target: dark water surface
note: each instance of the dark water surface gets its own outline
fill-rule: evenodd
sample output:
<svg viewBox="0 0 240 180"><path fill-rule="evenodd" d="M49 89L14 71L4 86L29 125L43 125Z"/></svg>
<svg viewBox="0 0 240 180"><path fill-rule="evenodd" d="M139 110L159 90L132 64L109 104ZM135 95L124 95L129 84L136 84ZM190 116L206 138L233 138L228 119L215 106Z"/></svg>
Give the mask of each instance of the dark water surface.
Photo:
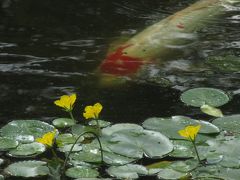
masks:
<svg viewBox="0 0 240 180"><path fill-rule="evenodd" d="M82 115L84 106L98 102L102 102L104 109L101 118L114 122L132 122L139 123L148 117L157 116L186 115L194 117L201 117L199 110L184 106L179 100L179 96L186 88L203 86L220 88L229 91L239 92L240 86L240 73L225 73L213 71L203 65L202 61L210 55L217 55L225 52L240 56L240 7L229 6L225 14L220 21L214 20L207 26L199 32L198 42L196 46L188 49L184 57L179 57L167 63L162 67L158 67L160 71L164 73L165 77L174 84L169 87L162 87L158 81L154 82L146 77L131 80L126 85L115 88L110 87L104 88L99 86L95 70L104 58L111 42L119 38L133 35L148 26L191 4L193 0L184 1L180 0L150 0L52 0L48 1L18 0L9 1L5 0L0 0L1 5L0 10L0 126L14 119L37 119L50 122L54 118L66 115L52 103L61 95L74 92L78 94L78 101L74 113L79 120L83 120ZM228 114L239 113L239 95L235 95L231 102L223 107L223 113Z"/></svg>

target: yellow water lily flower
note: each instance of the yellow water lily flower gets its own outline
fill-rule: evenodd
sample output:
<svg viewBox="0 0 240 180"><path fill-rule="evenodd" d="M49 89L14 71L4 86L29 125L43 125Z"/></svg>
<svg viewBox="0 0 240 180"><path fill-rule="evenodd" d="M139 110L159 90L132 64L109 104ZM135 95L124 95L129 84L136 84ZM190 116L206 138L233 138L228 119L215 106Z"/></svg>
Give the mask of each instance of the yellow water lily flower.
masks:
<svg viewBox="0 0 240 180"><path fill-rule="evenodd" d="M54 143L54 139L56 134L56 130L55 130L51 132L49 132L45 134L40 138L37 138L36 141L37 142L41 143L47 146L52 147L53 143Z"/></svg>
<svg viewBox="0 0 240 180"><path fill-rule="evenodd" d="M59 100L54 101L54 103L58 106L63 108L67 111L72 111L74 104L76 100L76 94L71 94L73 95L65 95L61 96Z"/></svg>
<svg viewBox="0 0 240 180"><path fill-rule="evenodd" d="M178 132L180 135L181 136L191 141L194 141L201 127L201 125L196 125L198 126L186 126L185 129L179 130Z"/></svg>
<svg viewBox="0 0 240 180"><path fill-rule="evenodd" d="M86 106L85 109L85 113L84 111L83 116L87 119L92 118L97 119L99 115L99 114L101 111L103 107L102 106L100 103L96 103L92 106Z"/></svg>

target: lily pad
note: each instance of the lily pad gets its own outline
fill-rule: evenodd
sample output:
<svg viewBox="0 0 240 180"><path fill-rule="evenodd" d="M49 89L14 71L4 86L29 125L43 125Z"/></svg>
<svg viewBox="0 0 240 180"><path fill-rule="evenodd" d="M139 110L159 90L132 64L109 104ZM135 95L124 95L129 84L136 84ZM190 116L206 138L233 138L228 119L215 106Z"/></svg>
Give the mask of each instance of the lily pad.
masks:
<svg viewBox="0 0 240 180"><path fill-rule="evenodd" d="M16 149L10 150L8 154L9 156L18 157L30 157L38 155L44 152L45 152L46 148L43 144L35 142L28 144L20 144Z"/></svg>
<svg viewBox="0 0 240 180"><path fill-rule="evenodd" d="M2 175L0 175L0 180L4 180L4 176Z"/></svg>
<svg viewBox="0 0 240 180"><path fill-rule="evenodd" d="M202 105L200 108L203 113L216 117L223 117L223 114L221 110L220 109L204 104L206 105Z"/></svg>
<svg viewBox="0 0 240 180"><path fill-rule="evenodd" d="M76 137L69 133L64 133L66 134L59 134L56 139L56 144L57 142L58 147L61 147L68 144L74 144L76 140ZM84 140L84 137L83 137L79 139L78 142L80 142Z"/></svg>
<svg viewBox="0 0 240 180"><path fill-rule="evenodd" d="M1 128L1 130L0 130L3 137L8 137L19 141L25 143L33 142L35 138L37 138L41 137L46 133L54 130L54 128L53 126L41 121L35 120L16 120L10 122L6 125Z"/></svg>
<svg viewBox="0 0 240 180"><path fill-rule="evenodd" d="M98 120L98 123L101 128L107 127L107 126L111 125L111 122L106 121L102 120ZM92 126L96 126L97 124L96 120L91 120L91 122L90 120L88 124Z"/></svg>
<svg viewBox="0 0 240 180"><path fill-rule="evenodd" d="M9 165L8 167L4 169L4 172L12 176L26 177L30 177L43 176L49 174L49 170L47 166L46 167L47 163L42 161L23 161L15 163Z"/></svg>
<svg viewBox="0 0 240 180"><path fill-rule="evenodd" d="M171 180L181 179L182 178L187 177L188 173L181 172L171 169L166 168L164 169L159 170L158 176L157 174L158 179Z"/></svg>
<svg viewBox="0 0 240 180"><path fill-rule="evenodd" d="M182 102L183 102L188 105L196 107L200 107L204 105L208 105L214 107L218 107L223 105L227 103L230 99L228 95L223 91L218 89L210 88L195 88L186 91L183 93L182 94L180 98L181 98Z"/></svg>
<svg viewBox="0 0 240 180"><path fill-rule="evenodd" d="M58 119L54 119L53 122L52 122L55 127L59 128L63 128L70 127L76 124L76 123L73 119L67 118L56 118Z"/></svg>
<svg viewBox="0 0 240 180"><path fill-rule="evenodd" d="M71 149L73 145L74 144L67 144L57 149L61 152L69 152ZM80 144L75 144L72 150L72 152L77 152L82 150L82 145Z"/></svg>
<svg viewBox="0 0 240 180"><path fill-rule="evenodd" d="M112 134L110 133L111 134L110 139L108 143L108 147L112 152L125 156L133 158L142 158L144 153L147 157L152 158L159 158L164 156L169 153L173 150L173 146L169 139L162 134L158 132L153 131L145 130L142 129L141 131L137 130L137 131L131 129L127 130L121 131L120 130Z"/></svg>
<svg viewBox="0 0 240 180"><path fill-rule="evenodd" d="M168 155L172 157L183 158L190 158L195 156L195 151L194 153L193 145L190 141L180 140L175 140L173 141L174 149L174 150Z"/></svg>
<svg viewBox="0 0 240 180"><path fill-rule="evenodd" d="M209 65L214 68L215 71L216 69L223 72L240 72L240 57L239 57L232 55L227 55L223 56L219 56L209 57L206 62Z"/></svg>
<svg viewBox="0 0 240 180"><path fill-rule="evenodd" d="M90 167L85 167L77 166L79 167L74 167L67 169L65 173L66 175L67 176L73 178L97 178L95 177L99 176L99 172L95 169L89 168Z"/></svg>
<svg viewBox="0 0 240 180"><path fill-rule="evenodd" d="M93 137L94 135L90 133L86 133L87 132L91 132L97 134L99 134L99 129L97 127L93 126L86 126L78 124L75 125L71 127L72 134L78 136L84 133L85 133L83 136L84 137Z"/></svg>
<svg viewBox="0 0 240 180"><path fill-rule="evenodd" d="M139 177L139 175L146 175L148 174L148 170L143 166L135 164L126 164L128 165L120 166L112 166L107 169L108 174L111 176L121 179L138 179Z"/></svg>
<svg viewBox="0 0 240 180"><path fill-rule="evenodd" d="M212 123L217 126L224 130L234 134L235 135L239 136L240 134L239 130L240 128L240 114L236 114L238 115L223 116L225 117L218 118L214 120L213 121Z"/></svg>
<svg viewBox="0 0 240 180"><path fill-rule="evenodd" d="M182 116L173 116L170 118L156 118L158 117L148 119L143 122L143 126L144 128L160 132L172 139L183 139L178 133L179 130L183 129L187 126L192 125L201 125L200 133L198 136L201 134L215 134L220 132L219 128L216 126L208 122L199 120L195 120L188 117Z"/></svg>
<svg viewBox="0 0 240 180"><path fill-rule="evenodd" d="M0 137L0 151L6 151L17 147L19 143L18 142L18 141L8 138L4 137Z"/></svg>

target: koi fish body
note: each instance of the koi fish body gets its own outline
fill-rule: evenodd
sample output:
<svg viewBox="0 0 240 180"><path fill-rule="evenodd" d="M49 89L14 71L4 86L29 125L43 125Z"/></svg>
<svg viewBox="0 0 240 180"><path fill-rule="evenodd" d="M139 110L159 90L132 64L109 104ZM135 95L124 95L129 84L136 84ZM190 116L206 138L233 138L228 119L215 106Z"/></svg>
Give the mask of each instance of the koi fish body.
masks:
<svg viewBox="0 0 240 180"><path fill-rule="evenodd" d="M150 26L138 34L134 36L122 45L118 47L115 51L108 54L106 58L101 64L99 68L101 83L104 83L104 85L111 85L118 81L119 77L125 76L126 77L134 77L139 70L145 65L154 63L161 64L166 58L167 54L171 54L173 49L177 49L192 43L196 37L194 33L199 30L209 22L209 19L215 17L220 14L224 13L224 4L228 3L229 0L200 0L194 4L164 19L157 23Z"/></svg>

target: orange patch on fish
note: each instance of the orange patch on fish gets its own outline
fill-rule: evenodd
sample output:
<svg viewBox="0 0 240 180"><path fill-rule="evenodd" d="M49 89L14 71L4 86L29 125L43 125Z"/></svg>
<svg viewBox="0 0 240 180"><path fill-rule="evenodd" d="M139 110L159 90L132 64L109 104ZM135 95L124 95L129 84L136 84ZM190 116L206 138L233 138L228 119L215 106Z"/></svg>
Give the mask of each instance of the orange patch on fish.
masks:
<svg viewBox="0 0 240 180"><path fill-rule="evenodd" d="M139 58L128 56L122 51L128 47L132 45L126 45L120 47L114 52L108 55L101 65L100 68L100 70L104 73L106 73L116 75L129 75L135 73L136 73L143 63L143 61Z"/></svg>

